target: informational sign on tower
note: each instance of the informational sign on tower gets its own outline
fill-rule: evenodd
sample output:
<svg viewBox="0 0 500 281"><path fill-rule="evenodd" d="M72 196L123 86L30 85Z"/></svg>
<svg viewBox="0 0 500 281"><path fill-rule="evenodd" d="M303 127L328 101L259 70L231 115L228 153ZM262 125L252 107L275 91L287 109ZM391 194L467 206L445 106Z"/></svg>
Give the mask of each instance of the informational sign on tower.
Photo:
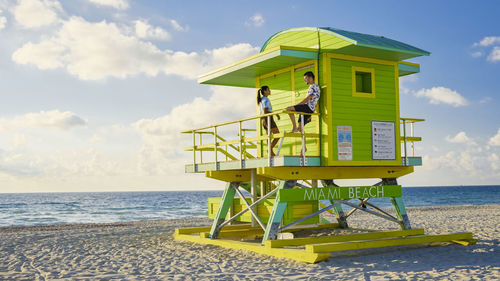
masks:
<svg viewBox="0 0 500 281"><path fill-rule="evenodd" d="M396 158L395 128L394 122L386 121L372 121L372 160L395 160Z"/></svg>
<svg viewBox="0 0 500 281"><path fill-rule="evenodd" d="M338 160L352 160L352 127L350 126L337 126L337 142L338 148L337 146L338 154Z"/></svg>

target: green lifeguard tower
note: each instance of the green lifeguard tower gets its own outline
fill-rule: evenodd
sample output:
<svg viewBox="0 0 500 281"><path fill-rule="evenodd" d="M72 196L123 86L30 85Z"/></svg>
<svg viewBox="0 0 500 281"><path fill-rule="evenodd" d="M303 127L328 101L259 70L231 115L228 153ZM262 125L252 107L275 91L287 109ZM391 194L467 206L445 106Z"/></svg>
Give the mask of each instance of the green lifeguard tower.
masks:
<svg viewBox="0 0 500 281"><path fill-rule="evenodd" d="M423 229L412 229L402 199L402 190L396 179L414 171L414 166L422 165L421 157L415 156L414 144L422 139L414 135L414 124L424 119L400 118L399 101L399 77L419 73L419 65L404 60L431 54L426 51L389 38L329 28L304 27L284 30L270 37L261 48L260 53L199 77L198 82L204 84L244 87L255 89L265 84L272 89L271 101L274 111L260 116L257 106L255 116L185 131L192 136L192 144L185 149L192 152L193 161L185 166L186 173L204 173L207 177L227 182L222 198L209 198L209 217L215 219L211 228L176 229L175 238L185 240L247 250L309 262L317 262L328 258L332 251L451 241L466 245L474 242L471 233L462 233L426 236ZM399 224L401 230L311 238L292 238L280 233L291 233L305 229L348 228L348 218L359 210ZM316 112L312 114L312 120L301 132L291 133L291 122L285 115L298 112L288 112L284 109L305 99L308 87L302 79L306 71L312 71L321 90L321 96ZM260 119L283 113L283 118L276 120L281 134L265 134ZM380 181L372 186L337 186L335 179L373 179ZM394 206L394 215L368 202L372 198L389 198ZM269 144L277 137L280 141L277 156L271 157ZM335 215L337 221L333 223L321 219L319 215L327 211ZM343 205L351 209L344 212ZM251 194L245 197L245 191ZM255 100L254 94L249 99Z"/></svg>

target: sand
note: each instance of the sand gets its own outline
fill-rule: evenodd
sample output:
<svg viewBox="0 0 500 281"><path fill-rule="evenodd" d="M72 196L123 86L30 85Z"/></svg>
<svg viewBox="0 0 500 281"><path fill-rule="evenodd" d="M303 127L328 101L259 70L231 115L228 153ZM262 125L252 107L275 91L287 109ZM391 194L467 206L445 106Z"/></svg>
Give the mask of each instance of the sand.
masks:
<svg viewBox="0 0 500 281"><path fill-rule="evenodd" d="M481 206L451 206L407 208L413 228L425 228L428 233L434 234L471 231L479 242L475 245L466 247L458 245L413 247L395 247L334 255L327 261L316 264L309 264L242 251L172 240L174 228L207 225L211 222L206 219L188 219L105 224L91 224L27 227L0 227L0 280L236 280L408 280L500 280L500 205ZM371 216L356 214L349 220L350 226L377 229L397 229L396 225Z"/></svg>

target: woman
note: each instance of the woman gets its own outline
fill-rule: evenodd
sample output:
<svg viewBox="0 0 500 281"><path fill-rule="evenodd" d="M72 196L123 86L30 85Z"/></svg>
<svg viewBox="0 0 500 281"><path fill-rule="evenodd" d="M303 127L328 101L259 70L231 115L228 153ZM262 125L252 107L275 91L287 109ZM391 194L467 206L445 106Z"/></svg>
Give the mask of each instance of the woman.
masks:
<svg viewBox="0 0 500 281"><path fill-rule="evenodd" d="M273 112L272 111L272 106L268 97L271 93L270 87L266 86L262 86L257 93L257 102L260 107L260 111L261 115ZM279 130L272 116L270 116L270 121L271 125L270 128L272 134L278 134ZM274 146L279 142L279 138L274 138L271 144L271 156L275 156L273 150ZM266 130L266 134L268 134L268 117L263 117L262 120L264 129ZM281 116L276 115L279 121Z"/></svg>

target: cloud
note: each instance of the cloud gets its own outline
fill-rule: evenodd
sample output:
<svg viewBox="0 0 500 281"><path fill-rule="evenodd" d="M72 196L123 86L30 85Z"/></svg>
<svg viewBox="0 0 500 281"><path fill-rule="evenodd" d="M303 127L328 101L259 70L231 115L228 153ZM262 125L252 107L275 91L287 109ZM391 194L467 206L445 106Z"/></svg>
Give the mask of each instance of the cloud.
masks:
<svg viewBox="0 0 500 281"><path fill-rule="evenodd" d="M475 144L475 142L468 137L464 131L460 132L459 132L456 136L452 138L448 136L446 137L446 141L450 142L451 143L458 143L471 144Z"/></svg>
<svg viewBox="0 0 500 281"><path fill-rule="evenodd" d="M406 75L408 76L404 76L399 79L399 83L400 93L407 94L409 94L410 92L414 92L407 86L408 83L412 83L418 81L418 75Z"/></svg>
<svg viewBox="0 0 500 281"><path fill-rule="evenodd" d="M478 51L471 54L471 56L475 58L483 56L483 53L480 51Z"/></svg>
<svg viewBox="0 0 500 281"><path fill-rule="evenodd" d="M37 157L33 157L29 155L16 153L0 153L0 174L6 174L11 176L20 177L26 178L26 177L30 178L42 175L44 170L40 167L40 159ZM19 190L19 187L16 188Z"/></svg>
<svg viewBox="0 0 500 281"><path fill-rule="evenodd" d="M488 54L487 60L491 62L499 62L500 60L500 48L499 46L495 46L489 55Z"/></svg>
<svg viewBox="0 0 500 281"><path fill-rule="evenodd" d="M488 161L490 162L491 169L495 171L500 169L500 159L498 155L494 153L493 153L488 157Z"/></svg>
<svg viewBox="0 0 500 281"><path fill-rule="evenodd" d="M69 111L61 112L58 110L52 110L50 111L42 111L38 113L30 113L11 119L0 119L0 127L7 128L51 128L63 130L68 130L75 127L83 126L87 126L87 121L73 113Z"/></svg>
<svg viewBox="0 0 500 281"><path fill-rule="evenodd" d="M186 27L181 26L176 20L172 19L171 18L170 23L175 30L178 31L187 31L189 30L189 26L184 26Z"/></svg>
<svg viewBox="0 0 500 281"><path fill-rule="evenodd" d="M128 1L126 0L88 0L91 2L98 5L103 6L107 6L112 7L117 9L122 10L128 9L129 5Z"/></svg>
<svg viewBox="0 0 500 281"><path fill-rule="evenodd" d="M490 46L496 44L500 44L500 36L488 36L486 37L485 37L480 41L473 44L473 46L480 46L485 47Z"/></svg>
<svg viewBox="0 0 500 281"><path fill-rule="evenodd" d="M493 101L493 98L489 97L486 97L482 98L479 102L480 104L489 103Z"/></svg>
<svg viewBox="0 0 500 281"><path fill-rule="evenodd" d="M138 37L142 39L164 40L165 41L170 40L171 38L170 34L165 30L159 27L154 27L148 24L148 22L146 21L137 20L136 22L135 20L135 31Z"/></svg>
<svg viewBox="0 0 500 281"><path fill-rule="evenodd" d="M264 18L261 14L257 13L250 17L249 21L246 22L246 25L249 26L261 27L265 23L265 19Z"/></svg>
<svg viewBox="0 0 500 281"><path fill-rule="evenodd" d="M7 22L7 18L3 16L0 16L0 30L4 29ZM0 15L2 14L2 10L0 10Z"/></svg>
<svg viewBox="0 0 500 281"><path fill-rule="evenodd" d="M13 13L17 22L23 27L28 28L36 28L52 24L59 20L58 13L62 12L62 8L60 3L56 0L19 0L18 2L19 4L14 8Z"/></svg>
<svg viewBox="0 0 500 281"><path fill-rule="evenodd" d="M140 152L140 164L141 170L146 171L151 174L169 174L174 170L178 170L181 163L187 164L193 155L183 150L185 146L191 145L192 136L179 133L184 130L193 129L217 123L240 119L244 117L255 115L255 110L254 91L250 89L223 87L212 87L213 94L209 99L199 98L194 99L192 102L175 107L169 114L155 119L143 119L139 120L132 125L142 136L143 143ZM238 126L238 123L231 127L229 125L225 128L230 129L228 139L235 139ZM255 121L248 121L244 126L255 128ZM224 134L224 127L218 129ZM207 161L207 154L203 157Z"/></svg>
<svg viewBox="0 0 500 281"><path fill-rule="evenodd" d="M145 74L149 76L155 76L161 73L169 75L178 75L192 80L201 74L243 58L250 56L258 52L258 48L253 47L249 44L242 43L228 46L217 49L190 53L168 50L161 50L149 42L141 41L139 37L132 36L123 31L115 24L104 21L96 23L89 22L79 17L72 17L63 23L60 30L53 37L44 39L38 43L29 42L14 52L11 59L20 64L33 64L41 69L65 68L68 72L82 80L98 80L113 77L122 79L139 74Z"/></svg>
<svg viewBox="0 0 500 281"><path fill-rule="evenodd" d="M500 128L499 128L496 135L490 138L488 144L494 146L500 146Z"/></svg>
<svg viewBox="0 0 500 281"><path fill-rule="evenodd" d="M414 96L427 98L431 104L447 104L456 107L464 106L468 105L468 101L459 93L448 88L442 87L434 87L430 89L422 89L416 92Z"/></svg>
<svg viewBox="0 0 500 281"><path fill-rule="evenodd" d="M35 44L30 42L26 44L21 48L14 52L12 59L17 63L22 64L26 64L30 63L35 65L42 70L59 68L64 66L64 59L63 55L65 51L65 47L57 42L53 41L42 41L41 43Z"/></svg>

